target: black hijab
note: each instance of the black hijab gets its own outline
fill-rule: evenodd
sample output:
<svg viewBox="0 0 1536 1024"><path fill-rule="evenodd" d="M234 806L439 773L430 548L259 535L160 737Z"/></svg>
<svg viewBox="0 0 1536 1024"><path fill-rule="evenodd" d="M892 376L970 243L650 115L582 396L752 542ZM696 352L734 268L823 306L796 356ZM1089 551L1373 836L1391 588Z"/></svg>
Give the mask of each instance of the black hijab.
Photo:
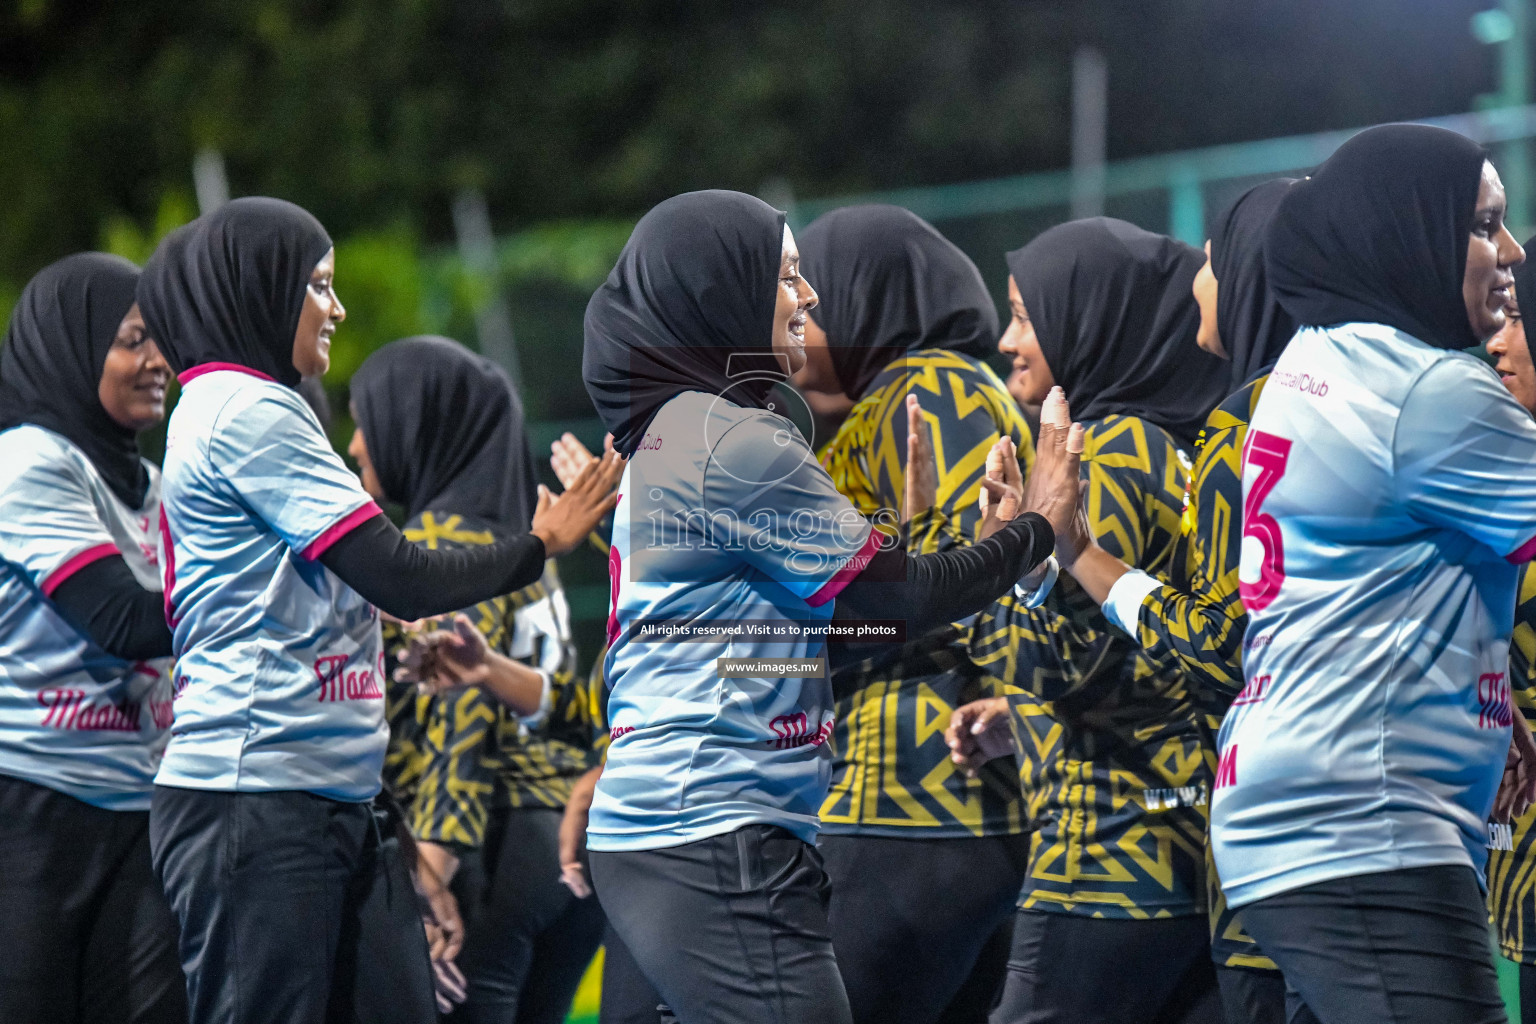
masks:
<svg viewBox="0 0 1536 1024"><path fill-rule="evenodd" d="M859 205L828 212L808 226L799 239L802 272L819 294L820 303L810 314L826 333L831 359L844 393L857 401L880 371L909 350L950 349L985 359L1000 333L996 308L974 263L930 224L904 208L887 205Z"/></svg>
<svg viewBox="0 0 1536 1024"><path fill-rule="evenodd" d="M101 253L81 253L64 258L42 270L26 285L13 312L0 357L0 431L27 422L65 437L84 453L113 493L131 509L141 509L149 483L134 432L114 422L100 402L99 389L105 363L121 322L134 303L140 270L126 259Z"/></svg>
<svg viewBox="0 0 1536 1024"><path fill-rule="evenodd" d="M292 362L293 343L311 273L332 246L328 233L311 214L290 202L262 197L235 199L169 234L161 243L146 266L137 295L150 332L177 373L207 363L233 364L251 369L289 387L297 387L301 375Z"/></svg>
<svg viewBox="0 0 1536 1024"><path fill-rule="evenodd" d="M1210 235L1212 270L1217 281L1217 329L1231 362L1231 386L1234 390L1270 370L1295 332L1297 324L1273 296L1265 271L1263 242L1268 223L1295 179L1283 178L1262 183L1246 191L1214 224Z"/></svg>
<svg viewBox="0 0 1536 1024"><path fill-rule="evenodd" d="M1099 217L1065 223L1047 230L1022 249L1007 253L1007 262L1055 381L1065 390L1075 419L1087 422L1118 414L1143 418L1163 428L1186 446L1192 443L1210 411L1226 396L1231 371L1224 361L1197 348L1199 310L1192 293L1193 279L1205 261L1201 250L1116 219Z"/></svg>
<svg viewBox="0 0 1536 1024"><path fill-rule="evenodd" d="M766 407L768 392L787 375L770 348L786 215L750 195L716 190L682 194L658 204L639 221L606 282L595 292L586 309L583 376L589 394L606 428L614 434L616 450L627 456L635 451L653 417L672 397L690 390L722 395L741 406Z"/></svg>
<svg viewBox="0 0 1536 1024"><path fill-rule="evenodd" d="M492 361L445 337L417 336L394 341L370 355L351 378L351 395L371 460L387 497L405 506L411 519L428 510L474 516L517 534L528 532L537 499L537 482L519 398L508 375Z"/></svg>
<svg viewBox="0 0 1536 1024"><path fill-rule="evenodd" d="M1264 241L1269 282L1279 301L1299 324L1320 326L1350 322L1378 323L1396 328L1429 345L1453 350L1477 346L1462 296L1466 255L1486 153L1479 145L1453 131L1424 125L1394 124L1367 129L1346 141L1312 176L1292 186L1273 218Z"/></svg>

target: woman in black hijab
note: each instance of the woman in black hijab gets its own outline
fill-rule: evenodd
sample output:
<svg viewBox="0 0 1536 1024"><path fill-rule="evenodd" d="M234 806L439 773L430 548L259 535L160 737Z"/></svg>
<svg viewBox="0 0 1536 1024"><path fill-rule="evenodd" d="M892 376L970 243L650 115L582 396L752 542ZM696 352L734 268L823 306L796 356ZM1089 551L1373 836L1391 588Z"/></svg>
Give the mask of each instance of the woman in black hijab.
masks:
<svg viewBox="0 0 1536 1024"><path fill-rule="evenodd" d="M164 622L160 589L160 473L138 454L137 433L162 421L168 370L133 301L140 270L118 257L91 252L65 258L35 275L18 300L0 356L0 633L0 907L0 939L8 953L0 962L0 1019L55 1024L138 1021L175 1023L187 1020L185 989L176 953L176 926L150 864L148 814L153 775L170 723L170 634Z"/></svg>
<svg viewBox="0 0 1536 1024"><path fill-rule="evenodd" d="M829 939L822 895L826 879L812 844L827 780L832 693L820 669L798 668L784 659L821 657L833 617L902 618L914 636L982 608L1046 558L1052 525L1028 511L974 547L909 558L900 547L883 548L870 526L837 490L793 425L773 409L769 390L804 363L803 327L816 295L800 272L798 250L781 214L751 196L703 191L668 199L641 219L610 276L588 305L584 370L588 388L619 450L635 453L626 470L610 559L615 598L605 670L612 741L587 826L593 882L615 931L679 1020L847 1022L850 1012ZM1066 532L1075 498L1075 466L1064 430L1051 426L1025 508L1045 509ZM662 627L690 642L657 644L646 637ZM1013 518L1016 493L1001 518Z"/></svg>
<svg viewBox="0 0 1536 1024"><path fill-rule="evenodd" d="M965 629L948 624L935 632L833 671L832 682L837 699L832 783L821 811L820 849L832 884L828 921L855 1022L902 1020L910 1024L985 1016L1004 974L1013 908L1029 852L1014 759L1000 758L971 781L952 768L942 734L928 728L936 699L948 710L990 694L967 656ZM995 306L973 262L927 222L899 206L869 205L834 210L809 225L800 237L803 268L821 296L806 329L807 363L795 379L800 388L847 395L855 403L836 435L818 454L837 487L865 517L893 528L907 519L910 554L945 550L973 543L981 517L978 500L988 452L1004 436L1014 444L1026 472L1034 457L1031 432L1018 406L982 359L999 335ZM920 401L925 428L942 452L931 510L905 507L909 395Z"/></svg>
<svg viewBox="0 0 1536 1024"><path fill-rule="evenodd" d="M985 734L1014 725L1035 832L1028 878L1022 889L1003 1003L995 1019L1208 1020L1220 1013L1204 920L1203 803L1197 796L1210 781L1206 725L1176 661L1154 659L1106 621L1075 581L1063 580L1039 609L1008 595L983 614L972 634L971 657L1018 697L979 701L956 712L948 735L958 761L972 765L986 759ZM1115 219L1095 218L1053 227L1007 257L1012 320L998 347L1013 358L1027 397L1037 402L1052 383L1065 387L1087 429L1083 470L1090 534L1124 563L1164 576L1172 572L1186 487L1187 446L1227 385L1228 367L1196 346L1199 311L1190 288L1202 262L1199 250ZM1069 570L1075 550L1057 551ZM1134 851L1157 848L1155 861Z"/></svg>
<svg viewBox="0 0 1536 1024"><path fill-rule="evenodd" d="M1229 360L1234 391L1209 417L1199 436L1178 549L1171 560L1167 582L1142 572L1094 544L1072 564L1072 576L1104 610L1110 621L1138 641L1151 659L1178 661L1201 704L1217 722L1242 687L1241 644L1248 619L1239 594L1238 564L1243 521L1231 511L1242 507L1241 455L1249 421L1269 372L1295 331L1295 323L1269 291L1264 268L1262 239L1272 216L1294 180L1276 179L1248 190L1216 220L1207 247L1208 258L1192 286L1200 311L1199 343L1204 349ZM1280 1024L1285 1020L1284 981L1224 904L1213 871L1207 875L1207 895L1211 902L1211 952L1228 1018Z"/></svg>
<svg viewBox="0 0 1536 1024"><path fill-rule="evenodd" d="M240 1021L419 1020L433 1012L424 936L402 860L383 837L372 807L387 746L378 612L406 620L447 612L531 585L542 575L545 559L577 544L610 506L617 459L594 467L557 502L543 496L529 530L474 549L433 550L411 543L393 526L336 455L294 386L327 368L330 337L345 315L334 288L334 254L324 229L306 211L275 199L238 199L167 236L148 266L137 290L147 321L160 335L184 388L170 425L163 518L168 533L166 613L174 628L179 694L175 728L158 773L150 823L155 866L181 925L181 949L193 1021ZM237 844L241 857L215 856Z"/></svg>
<svg viewBox="0 0 1536 1024"><path fill-rule="evenodd" d="M1309 178L1291 186L1272 217L1264 242L1267 274L1279 302L1300 326L1272 371L1247 433L1240 589L1249 619L1243 656L1244 689L1221 724L1221 764L1212 798L1212 848L1224 891L1258 944L1285 974L1291 1019L1487 1022L1506 1020L1489 951L1482 883L1490 811L1502 818L1530 802L1536 746L1508 694L1509 642L1519 564L1536 553L1536 426L1484 363L1463 350L1502 326L1512 273L1524 255L1505 227L1503 185L1480 147L1451 131L1413 124L1368 129L1346 143Z"/></svg>
<svg viewBox="0 0 1536 1024"><path fill-rule="evenodd" d="M552 560L540 580L520 591L480 602L459 620L467 647L441 659L459 690L425 697L411 683L391 681L387 695L392 738L384 778L404 806L422 860L444 880L456 879L468 926L461 962L468 979L467 999L454 1015L470 1021L558 1024L564 1020L581 977L601 941L604 919L596 899L579 899L561 883L557 831L573 785L595 760L591 693L577 676L565 596ZM412 337L388 344L367 358L350 382L357 429L350 449L370 493L405 506L407 539L434 549L477 547L527 531L537 504L537 484L517 392L501 367L445 337ZM386 627L387 653L399 658L400 631Z"/></svg>

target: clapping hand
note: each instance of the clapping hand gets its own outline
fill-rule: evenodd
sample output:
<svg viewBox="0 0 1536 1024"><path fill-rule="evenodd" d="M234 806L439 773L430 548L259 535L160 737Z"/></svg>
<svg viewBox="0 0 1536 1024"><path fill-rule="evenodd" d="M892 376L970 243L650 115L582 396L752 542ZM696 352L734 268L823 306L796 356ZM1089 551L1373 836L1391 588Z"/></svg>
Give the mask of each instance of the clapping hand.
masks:
<svg viewBox="0 0 1536 1024"><path fill-rule="evenodd" d="M923 418L918 398L914 395L907 395L906 402L908 423L907 454L902 522L907 523L919 514L933 507L937 501L938 471L929 429Z"/></svg>
<svg viewBox="0 0 1536 1024"><path fill-rule="evenodd" d="M450 629L433 629L411 633L394 675L396 681L413 684L423 693L436 693L481 684L487 674L489 649L484 637L467 616L461 613L454 616Z"/></svg>

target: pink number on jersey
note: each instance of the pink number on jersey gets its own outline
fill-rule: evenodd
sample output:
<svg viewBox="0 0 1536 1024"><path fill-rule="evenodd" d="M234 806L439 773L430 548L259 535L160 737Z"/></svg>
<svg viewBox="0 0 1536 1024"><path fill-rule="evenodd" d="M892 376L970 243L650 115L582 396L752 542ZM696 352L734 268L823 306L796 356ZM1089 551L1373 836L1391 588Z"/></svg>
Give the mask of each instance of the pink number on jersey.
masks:
<svg viewBox="0 0 1536 1024"><path fill-rule="evenodd" d="M610 614L607 625L607 639L610 646L617 640L620 632L617 613L622 567L621 557L617 545L611 545L609 553L610 591Z"/></svg>
<svg viewBox="0 0 1536 1024"><path fill-rule="evenodd" d="M1258 474L1246 497L1244 508L1243 538L1252 537L1259 542L1263 551L1258 582L1240 581L1240 596L1249 612L1258 611L1268 606L1277 594L1285 579L1283 542L1280 527L1274 517L1260 511L1263 502L1285 473L1291 449L1291 441L1262 431L1250 429L1245 442L1243 460L1245 472L1248 466L1258 467Z"/></svg>

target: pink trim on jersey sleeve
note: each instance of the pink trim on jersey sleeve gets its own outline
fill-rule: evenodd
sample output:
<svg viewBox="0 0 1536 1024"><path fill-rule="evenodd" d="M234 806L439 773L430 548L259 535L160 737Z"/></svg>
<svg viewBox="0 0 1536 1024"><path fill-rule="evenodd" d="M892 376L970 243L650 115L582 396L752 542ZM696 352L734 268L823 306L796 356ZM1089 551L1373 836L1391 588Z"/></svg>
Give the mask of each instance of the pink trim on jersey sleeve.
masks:
<svg viewBox="0 0 1536 1024"><path fill-rule="evenodd" d="M106 558L121 555L121 551L112 543L95 546L85 550L70 558L43 581L40 588L45 596L51 597L58 588L72 576L89 565Z"/></svg>
<svg viewBox="0 0 1536 1024"><path fill-rule="evenodd" d="M1514 564L1522 564L1536 560L1536 536L1534 536L1506 557L1507 561Z"/></svg>
<svg viewBox="0 0 1536 1024"><path fill-rule="evenodd" d="M807 600L807 604L812 607L819 607L831 601L866 568L880 544L880 532L872 528L865 542L857 553L850 557L832 578Z"/></svg>
<svg viewBox="0 0 1536 1024"><path fill-rule="evenodd" d="M317 560L328 549L354 529L378 515L382 515L382 510L371 498L366 504L344 516L327 529L301 553L301 557L310 561Z"/></svg>
<svg viewBox="0 0 1536 1024"><path fill-rule="evenodd" d="M242 373L269 382L275 383L274 379L266 374L251 368L239 364L224 362L210 362L196 365L185 370L177 375L178 382L183 385L198 377L208 373L220 371L232 371Z"/></svg>

